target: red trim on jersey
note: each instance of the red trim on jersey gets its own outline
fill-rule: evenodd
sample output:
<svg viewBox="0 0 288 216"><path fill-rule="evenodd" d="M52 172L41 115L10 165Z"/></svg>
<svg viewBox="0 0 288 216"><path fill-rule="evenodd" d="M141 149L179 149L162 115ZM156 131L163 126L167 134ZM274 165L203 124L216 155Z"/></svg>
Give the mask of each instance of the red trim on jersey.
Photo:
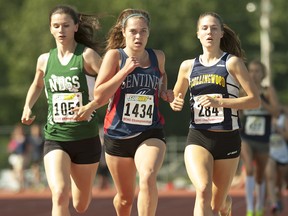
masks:
<svg viewBox="0 0 288 216"><path fill-rule="evenodd" d="M155 106L156 106L158 111L157 114L161 124L164 125L165 124L165 120L163 116L160 111L159 106L159 90L157 90L155 94L156 98L155 99Z"/></svg>
<svg viewBox="0 0 288 216"><path fill-rule="evenodd" d="M115 93L114 95L113 102L112 100L108 106L108 109L107 109L104 121L104 125L103 130L104 128L104 133L107 133L107 129L112 125L113 120L116 113L117 106L120 99L120 96L121 90L119 87L118 89ZM109 110L109 108L110 104L111 106Z"/></svg>

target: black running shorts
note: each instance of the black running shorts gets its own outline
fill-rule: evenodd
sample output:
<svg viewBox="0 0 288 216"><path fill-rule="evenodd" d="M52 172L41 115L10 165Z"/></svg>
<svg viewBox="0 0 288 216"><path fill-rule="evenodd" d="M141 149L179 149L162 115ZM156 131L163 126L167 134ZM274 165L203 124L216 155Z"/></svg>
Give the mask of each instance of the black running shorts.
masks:
<svg viewBox="0 0 288 216"><path fill-rule="evenodd" d="M241 149L241 138L238 130L223 132L219 132L204 130L198 130L190 128L189 131L186 145L198 145L203 147L209 151L212 155L215 160L223 159L236 158L240 155Z"/></svg>
<svg viewBox="0 0 288 216"><path fill-rule="evenodd" d="M100 161L101 152L102 148L99 136L95 137L76 141L67 141L63 142L63 141L46 140L44 146L44 155L45 155L51 151L58 149L65 151L70 157L72 162L78 164L89 164L96 163Z"/></svg>
<svg viewBox="0 0 288 216"><path fill-rule="evenodd" d="M152 138L160 139L161 140L165 143L166 143L164 133L165 132L161 129L150 129L152 130L145 131L138 135L138 136L126 139L114 139L110 138L106 135L104 135L104 139L105 149L106 153L110 155L122 157L129 157L134 158L134 156L138 147L146 140Z"/></svg>

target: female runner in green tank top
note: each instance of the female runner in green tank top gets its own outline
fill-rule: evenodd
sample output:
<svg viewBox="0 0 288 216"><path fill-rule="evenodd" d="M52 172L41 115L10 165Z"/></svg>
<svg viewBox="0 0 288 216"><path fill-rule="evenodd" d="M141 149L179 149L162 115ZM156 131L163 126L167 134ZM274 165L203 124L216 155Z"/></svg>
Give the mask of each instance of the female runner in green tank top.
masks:
<svg viewBox="0 0 288 216"><path fill-rule="evenodd" d="M96 115L91 115L89 121L84 121L80 119L75 120L75 114L72 109L77 106L83 106L93 99L93 90L96 76L98 73L101 62L101 58L96 51L98 48L98 43L93 40L92 33L98 29L98 21L96 17L92 15L79 14L72 7L64 5L59 5L52 10L49 17L50 21L50 31L55 39L57 47L49 52L42 54L38 58L35 77L28 91L21 120L23 124L30 125L34 120L36 116L32 116L32 109L44 88L47 97L48 107L48 115L45 127L44 163L47 180L52 193L52 216L66 215L70 215L69 208L69 200L70 190L72 190L72 197L73 205L77 212L84 212L88 207L91 200L92 188L100 158L101 150L101 145L98 133L98 124Z"/></svg>

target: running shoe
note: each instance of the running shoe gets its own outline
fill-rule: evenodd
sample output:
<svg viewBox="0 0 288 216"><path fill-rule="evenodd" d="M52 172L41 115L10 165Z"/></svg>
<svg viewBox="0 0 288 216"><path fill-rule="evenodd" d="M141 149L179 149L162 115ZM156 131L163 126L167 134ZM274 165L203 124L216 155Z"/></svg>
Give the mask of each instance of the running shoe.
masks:
<svg viewBox="0 0 288 216"><path fill-rule="evenodd" d="M254 215L253 211L247 211L246 216L254 216Z"/></svg>
<svg viewBox="0 0 288 216"><path fill-rule="evenodd" d="M264 216L264 214L263 210L259 210L255 212L255 216Z"/></svg>

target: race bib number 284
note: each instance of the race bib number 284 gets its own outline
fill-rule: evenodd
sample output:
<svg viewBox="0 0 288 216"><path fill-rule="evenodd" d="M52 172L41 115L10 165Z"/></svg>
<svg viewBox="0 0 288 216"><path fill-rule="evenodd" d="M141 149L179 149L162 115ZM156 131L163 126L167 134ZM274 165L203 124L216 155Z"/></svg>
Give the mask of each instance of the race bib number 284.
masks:
<svg viewBox="0 0 288 216"><path fill-rule="evenodd" d="M194 97L194 99L195 103L194 104L194 120L196 124L207 124L220 123L224 121L224 118L223 107L217 107L219 108L211 107L203 107L198 101L201 96L198 96ZM213 97L217 97L217 98L221 97L222 99L222 95L220 94L208 94L208 96Z"/></svg>

